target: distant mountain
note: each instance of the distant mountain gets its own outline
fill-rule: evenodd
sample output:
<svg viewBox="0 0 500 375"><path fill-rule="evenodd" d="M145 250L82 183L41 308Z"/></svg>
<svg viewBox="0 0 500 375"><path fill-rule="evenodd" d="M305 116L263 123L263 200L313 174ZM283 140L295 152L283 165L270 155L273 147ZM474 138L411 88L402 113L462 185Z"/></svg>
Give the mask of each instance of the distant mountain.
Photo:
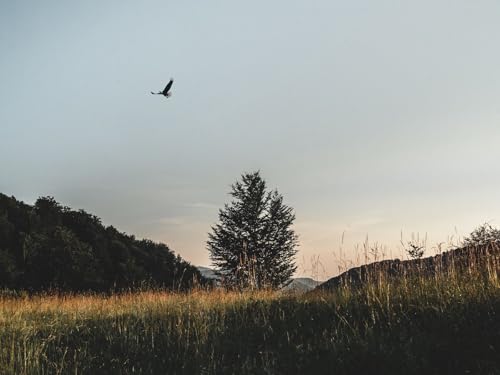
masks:
<svg viewBox="0 0 500 375"><path fill-rule="evenodd" d="M322 283L311 278L306 278L302 277L300 278L294 278L290 284L286 286L283 290L288 291L302 292L306 292L312 290L320 284Z"/></svg>
<svg viewBox="0 0 500 375"><path fill-rule="evenodd" d="M291 291L304 292L309 291L313 289L321 283L321 282L314 280L310 278L306 278L302 277L303 278L294 278L290 284L282 289L286 291ZM196 267L203 277L213 280L217 280L220 278L216 275L214 270L209 267L200 266Z"/></svg>
<svg viewBox="0 0 500 375"><path fill-rule="evenodd" d="M454 249L431 257L401 261L399 259L379 261L353 268L319 285L316 289L321 290L330 290L338 287L342 285L359 286L368 283L378 282L382 278L386 280L395 279L403 277L423 276L426 277L433 276L440 273L453 272L463 272L474 269L486 269L491 266L496 267L500 267L500 244L496 242L492 242L484 244Z"/></svg>
<svg viewBox="0 0 500 375"><path fill-rule="evenodd" d="M203 277L209 279L218 280L219 278L220 277L216 275L214 270L208 267L201 266L197 266L198 271L200 272Z"/></svg>

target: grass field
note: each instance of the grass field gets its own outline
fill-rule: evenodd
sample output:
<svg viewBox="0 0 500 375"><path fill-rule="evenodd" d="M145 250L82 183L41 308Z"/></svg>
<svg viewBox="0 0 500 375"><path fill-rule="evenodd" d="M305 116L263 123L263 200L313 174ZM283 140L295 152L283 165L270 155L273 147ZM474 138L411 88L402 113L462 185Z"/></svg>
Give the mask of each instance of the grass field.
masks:
<svg viewBox="0 0 500 375"><path fill-rule="evenodd" d="M171 294L164 292L143 292L109 296L87 295L65 295L9 296L6 292L0 300L0 372L4 374L312 374L500 374L500 285L496 269L483 272L449 273L429 278L404 278L397 281L372 283L359 288L344 287L328 292L299 295L285 295L275 292L254 292L194 291L188 294Z"/></svg>

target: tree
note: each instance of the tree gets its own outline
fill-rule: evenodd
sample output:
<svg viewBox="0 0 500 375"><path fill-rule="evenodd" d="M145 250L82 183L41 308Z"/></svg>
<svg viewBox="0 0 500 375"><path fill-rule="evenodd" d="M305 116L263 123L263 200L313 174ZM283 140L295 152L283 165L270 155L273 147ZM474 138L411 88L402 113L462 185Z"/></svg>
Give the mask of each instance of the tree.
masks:
<svg viewBox="0 0 500 375"><path fill-rule="evenodd" d="M419 234L415 236L412 232L411 241L407 241L406 246L401 236L401 243L404 249L408 255L411 259L421 259L424 254L426 249L427 237L427 233L422 241Z"/></svg>
<svg viewBox="0 0 500 375"><path fill-rule="evenodd" d="M267 191L265 182L258 172L242 174L241 180L232 185L230 195L235 199L229 204L225 204L224 209L219 210L219 223L212 227L207 245L213 265L217 268L217 272L225 284L231 287L250 288L279 288L287 285L296 269L294 258L297 252L298 238L291 227L295 218L293 209L283 204L283 197L276 191Z"/></svg>
<svg viewBox="0 0 500 375"><path fill-rule="evenodd" d="M500 242L500 230L492 226L488 223L485 223L473 230L468 237L464 238L462 242L464 246L469 246L469 247L485 245L485 244L494 243Z"/></svg>
<svg viewBox="0 0 500 375"><path fill-rule="evenodd" d="M424 246L416 243L408 242L408 247L404 248L411 259L419 259L423 256L425 251Z"/></svg>

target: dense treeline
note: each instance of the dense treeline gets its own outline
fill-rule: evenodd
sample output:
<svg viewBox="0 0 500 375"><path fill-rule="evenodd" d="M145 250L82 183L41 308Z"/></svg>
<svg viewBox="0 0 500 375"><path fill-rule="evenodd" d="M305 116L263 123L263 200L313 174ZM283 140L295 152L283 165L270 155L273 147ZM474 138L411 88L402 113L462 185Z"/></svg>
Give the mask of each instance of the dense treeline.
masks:
<svg viewBox="0 0 500 375"><path fill-rule="evenodd" d="M0 193L0 288L23 289L35 291L50 289L69 291L81 291L85 290L102 291L119 290L146 286L179 289L189 288L195 280L201 280L201 275L197 269L172 252L166 245L148 240L138 240L132 235L121 233L112 226L105 227L97 217L82 210L77 211L62 206L51 197L41 197L31 206Z"/></svg>

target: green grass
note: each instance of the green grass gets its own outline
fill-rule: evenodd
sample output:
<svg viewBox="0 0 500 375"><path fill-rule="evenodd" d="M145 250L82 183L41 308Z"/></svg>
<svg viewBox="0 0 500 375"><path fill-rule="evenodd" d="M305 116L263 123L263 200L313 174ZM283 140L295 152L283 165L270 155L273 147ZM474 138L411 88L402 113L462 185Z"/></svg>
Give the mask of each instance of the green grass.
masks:
<svg viewBox="0 0 500 375"><path fill-rule="evenodd" d="M170 294L163 292L130 293L108 297L95 295L11 297L6 295L0 299L0 374L296 374L500 374L500 286L496 271L489 272L439 275L433 278L402 279L397 282L380 282L359 288L343 287L332 292L303 295L286 295L270 292L240 293L216 291L209 292L197 291L186 294Z"/></svg>

